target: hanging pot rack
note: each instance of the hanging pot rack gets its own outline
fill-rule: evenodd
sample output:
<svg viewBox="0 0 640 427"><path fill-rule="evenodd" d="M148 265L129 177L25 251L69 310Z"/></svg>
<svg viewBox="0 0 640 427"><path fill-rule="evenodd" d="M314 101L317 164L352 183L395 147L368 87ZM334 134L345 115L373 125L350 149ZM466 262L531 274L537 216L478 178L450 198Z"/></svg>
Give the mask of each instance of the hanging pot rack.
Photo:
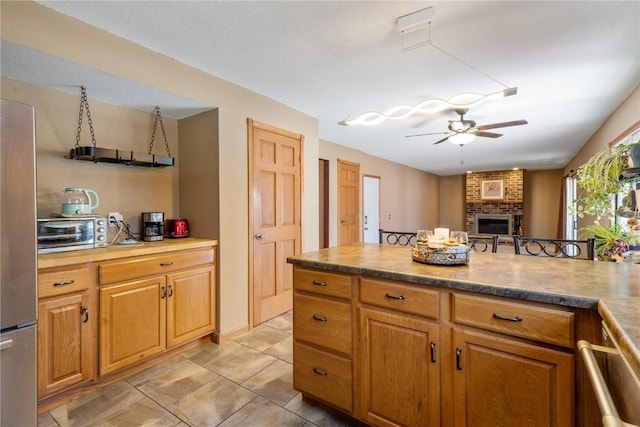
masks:
<svg viewBox="0 0 640 427"><path fill-rule="evenodd" d="M64 156L70 159L107 163L119 163L132 166L153 167L175 166L175 159L171 155L168 142L161 115L160 107L155 106L155 118L148 153L137 153L133 151L116 149L102 148L97 146L95 134L91 117L86 91L86 87L81 86L81 95L75 147L70 150L69 156ZM152 154L153 147L158 123L160 124L167 155L163 156ZM83 115L85 108L90 132L92 145L88 146L81 146L80 144Z"/></svg>

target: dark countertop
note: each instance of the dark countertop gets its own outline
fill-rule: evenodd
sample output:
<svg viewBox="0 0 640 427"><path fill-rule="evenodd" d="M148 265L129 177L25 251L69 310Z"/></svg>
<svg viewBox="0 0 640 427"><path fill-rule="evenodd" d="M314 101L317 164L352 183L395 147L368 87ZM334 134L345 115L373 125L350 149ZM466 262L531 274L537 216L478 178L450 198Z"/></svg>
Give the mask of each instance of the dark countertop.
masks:
<svg viewBox="0 0 640 427"><path fill-rule="evenodd" d="M640 264L628 264L495 253L471 253L469 265L443 266L422 264L411 260L411 249L407 247L372 244L356 244L328 248L291 257L287 260L296 265L428 285L572 307L597 309L605 322L609 325L613 335L630 362L640 372Z"/></svg>

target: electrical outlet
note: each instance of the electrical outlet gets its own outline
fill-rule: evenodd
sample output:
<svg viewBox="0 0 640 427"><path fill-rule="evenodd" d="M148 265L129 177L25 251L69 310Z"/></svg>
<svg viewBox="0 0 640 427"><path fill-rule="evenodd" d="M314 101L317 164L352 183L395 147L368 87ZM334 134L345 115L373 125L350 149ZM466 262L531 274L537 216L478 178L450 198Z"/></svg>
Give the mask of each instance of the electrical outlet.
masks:
<svg viewBox="0 0 640 427"><path fill-rule="evenodd" d="M108 220L109 226L113 226L115 227L119 226L119 224L123 222L123 215L117 212L110 212L108 215Z"/></svg>

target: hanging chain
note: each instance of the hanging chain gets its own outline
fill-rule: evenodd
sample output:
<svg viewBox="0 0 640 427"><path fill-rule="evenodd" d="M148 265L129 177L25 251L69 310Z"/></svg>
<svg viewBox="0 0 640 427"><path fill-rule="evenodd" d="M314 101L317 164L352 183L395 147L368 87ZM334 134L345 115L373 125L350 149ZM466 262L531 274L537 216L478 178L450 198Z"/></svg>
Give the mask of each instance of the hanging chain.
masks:
<svg viewBox="0 0 640 427"><path fill-rule="evenodd" d="M155 109L155 116L149 149L148 154L152 153L158 121L160 124L168 157L171 157L171 155L167 137L160 112L160 108L156 106Z"/></svg>
<svg viewBox="0 0 640 427"><path fill-rule="evenodd" d="M93 146L96 147L96 142L95 133L93 128L89 105L86 93L86 87L81 85L81 95L79 112L78 123L76 138L76 148L80 148L81 128L82 128L83 112L86 105L87 117Z"/></svg>

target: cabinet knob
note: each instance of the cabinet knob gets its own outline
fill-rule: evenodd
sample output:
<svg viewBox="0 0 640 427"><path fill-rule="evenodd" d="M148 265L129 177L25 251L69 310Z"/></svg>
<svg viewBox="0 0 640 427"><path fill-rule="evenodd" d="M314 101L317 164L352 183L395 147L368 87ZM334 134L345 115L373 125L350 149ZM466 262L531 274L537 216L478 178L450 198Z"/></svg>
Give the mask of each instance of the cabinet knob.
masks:
<svg viewBox="0 0 640 427"><path fill-rule="evenodd" d="M61 282L57 282L53 283L53 285L54 287L63 286L69 285L75 283L75 280L71 279L72 280L69 280Z"/></svg>
<svg viewBox="0 0 640 427"><path fill-rule="evenodd" d="M520 316L510 317L505 317L501 315L498 313L493 313L493 318L500 320L502 320L514 322L520 322L524 319Z"/></svg>
<svg viewBox="0 0 640 427"><path fill-rule="evenodd" d="M314 314L312 319L323 322L327 322L328 320L329 319L325 316L319 316L316 314Z"/></svg>
<svg viewBox="0 0 640 427"><path fill-rule="evenodd" d="M88 308L84 307L81 307L81 315L83 315L84 316L83 323L87 323L89 320L89 312Z"/></svg>
<svg viewBox="0 0 640 427"><path fill-rule="evenodd" d="M328 375L328 372L325 370L320 369L315 367L313 367L313 370L317 375L324 376Z"/></svg>
<svg viewBox="0 0 640 427"><path fill-rule="evenodd" d="M461 357L462 349L458 347L456 349L456 369L458 370L462 370L461 361Z"/></svg>

